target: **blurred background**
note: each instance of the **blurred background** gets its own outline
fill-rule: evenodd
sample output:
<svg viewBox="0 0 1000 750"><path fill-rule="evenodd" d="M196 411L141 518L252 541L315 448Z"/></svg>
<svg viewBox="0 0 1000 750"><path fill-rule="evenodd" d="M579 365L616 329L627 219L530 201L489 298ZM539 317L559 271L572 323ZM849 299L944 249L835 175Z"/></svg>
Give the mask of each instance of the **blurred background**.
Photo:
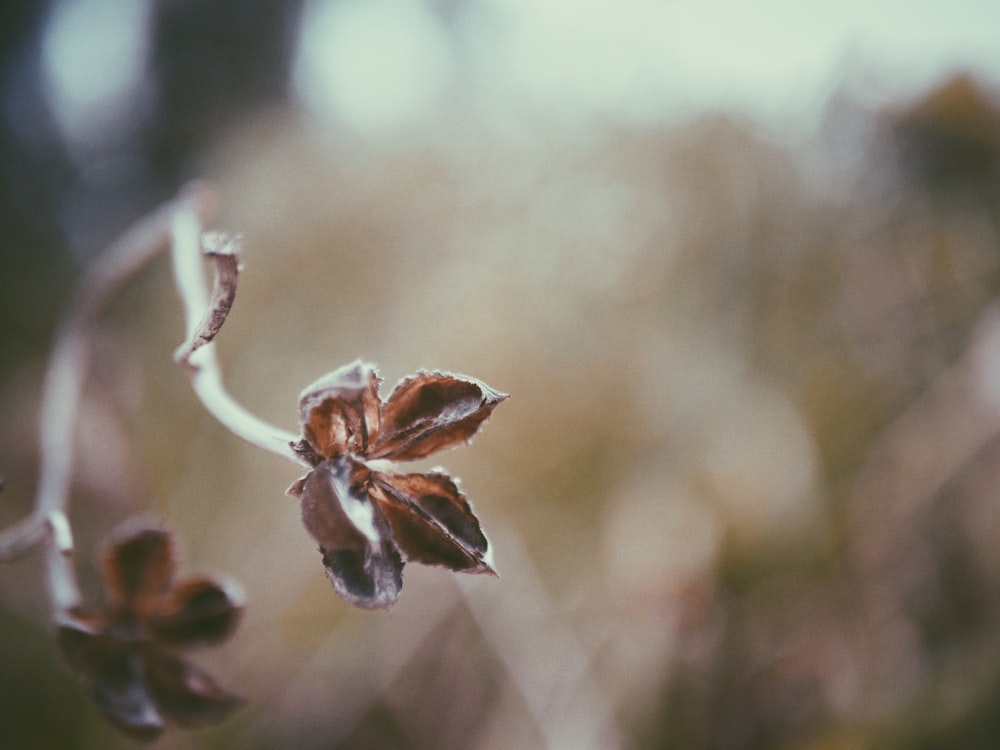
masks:
<svg viewBox="0 0 1000 750"><path fill-rule="evenodd" d="M235 638L195 659L251 702L223 726L161 738L160 748L460 748L464 750L686 748L996 748L1000 740L1000 9L988 1L846 3L496 0L155 0L14 0L0 12L0 524L29 513L37 477L37 411L47 352L74 282L101 247L195 176L213 180L224 198L218 228L244 233L244 274L218 349L230 391L260 416L295 432L298 392L320 375L359 357L379 363L387 389L418 367L466 372L511 395L473 444L433 459L460 477L494 545L500 580L408 565L402 598L391 612L356 612L335 596L287 489L297 467L243 444L205 414L171 355L184 330L166 257L144 269L106 312L81 416L72 511L82 586L97 601L99 540L120 521L137 513L167 520L183 541L183 571L220 573L241 581L249 605ZM133 745L103 723L54 651L40 554L0 566L0 746L7 748L125 748Z"/></svg>

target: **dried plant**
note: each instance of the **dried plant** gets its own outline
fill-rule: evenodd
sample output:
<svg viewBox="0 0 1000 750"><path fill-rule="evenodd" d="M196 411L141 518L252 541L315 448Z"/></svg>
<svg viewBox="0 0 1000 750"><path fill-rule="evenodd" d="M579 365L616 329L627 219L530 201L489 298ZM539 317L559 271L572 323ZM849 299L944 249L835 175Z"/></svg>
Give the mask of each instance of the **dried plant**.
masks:
<svg viewBox="0 0 1000 750"><path fill-rule="evenodd" d="M301 500L304 525L319 543L325 569L336 591L349 603L363 607L388 607L397 599L402 582L402 557L423 563L441 565L463 572L494 574L487 541L468 502L453 479L441 471L418 474L399 474L382 465L387 461L418 459L469 440L498 404L508 397L471 378L441 373L422 372L401 381L383 403L378 394L379 379L373 365L355 362L323 377L304 391L299 402L303 435L295 450L315 467L288 490Z"/></svg>
<svg viewBox="0 0 1000 750"><path fill-rule="evenodd" d="M73 608L57 627L60 648L72 668L86 683L99 710L117 727L140 739L155 739L166 727L166 719L181 726L195 726L223 720L244 701L182 658L177 651L199 645L221 643L233 633L242 610L242 597L233 586L199 575L175 581L174 539L170 531L146 526L127 527L116 533L102 559L107 602L103 609Z"/></svg>
<svg viewBox="0 0 1000 750"><path fill-rule="evenodd" d="M173 358L189 374L193 388L206 409L237 436L310 469L288 492L301 500L303 524L318 543L328 577L344 600L359 607L389 607L400 593L404 560L444 566L459 572L495 574L488 542L458 482L440 470L410 474L392 472L388 462L418 459L470 440L505 396L470 377L424 371L403 380L383 403L378 394L379 379L373 365L356 362L320 378L300 396L301 436L295 436L265 422L236 402L224 387L213 344L234 303L240 266L238 236L202 232L217 201L211 189L198 183L186 189L179 198L145 218L99 258L84 279L74 307L57 338L48 368L40 419L40 476L32 515L0 533L0 560L9 560L41 545L47 550L50 598L61 652L86 685L100 712L120 729L140 739L155 739L170 723L185 727L220 722L242 703L241 698L186 661L179 652L196 644L219 644L234 631L243 605L235 586L202 576L174 580L175 542L169 530L145 525L127 525L113 534L102 561L107 601L102 608L84 605L73 567L73 537L67 513L73 467L73 434L88 363L90 337L103 306L130 277L165 247L171 246L176 285L185 311L188 336ZM215 280L210 296L205 290L201 265L203 256L215 263Z"/></svg>

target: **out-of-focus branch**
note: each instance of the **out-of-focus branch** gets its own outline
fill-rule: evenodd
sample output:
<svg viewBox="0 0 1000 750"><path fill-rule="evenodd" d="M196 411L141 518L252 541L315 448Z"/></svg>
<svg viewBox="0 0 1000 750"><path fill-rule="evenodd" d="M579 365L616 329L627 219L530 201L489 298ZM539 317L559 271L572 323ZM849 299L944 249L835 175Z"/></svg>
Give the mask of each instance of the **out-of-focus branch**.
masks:
<svg viewBox="0 0 1000 750"><path fill-rule="evenodd" d="M31 515L0 533L0 560L10 560L47 540L50 593L56 613L78 604L79 593L72 565L73 541L67 514L73 465L75 429L89 362L92 329L102 309L122 285L169 244L171 237L171 223L175 214L185 212L207 219L214 211L214 195L205 185L195 184L185 189L180 196L139 221L98 257L81 281L71 309L56 337L44 381L39 421L39 448L40 468L34 508Z"/></svg>
<svg viewBox="0 0 1000 750"><path fill-rule="evenodd" d="M870 451L869 461L859 477L852 501L852 545L854 562L870 573L882 566L895 547L891 540L913 526L915 520L947 483L991 440L1000 432L1000 305L993 305L982 314L965 355L944 371L912 405L889 425Z"/></svg>
<svg viewBox="0 0 1000 750"><path fill-rule="evenodd" d="M473 580L457 576L452 579L479 628L506 667L511 678L523 697L544 738L546 749L567 748L614 750L623 746L623 732L610 708L611 701L593 675L592 654L580 642L576 634L560 614L542 582L542 578L518 532L514 528L494 529L491 536L502 540L500 545L509 553L504 566L510 573L499 597L492 592L487 598Z"/></svg>
<svg viewBox="0 0 1000 750"><path fill-rule="evenodd" d="M205 291L201 264L202 226L215 212L216 197L209 187L194 182L176 198L139 221L96 259L81 281L71 310L57 334L45 376L39 422L40 471L33 513L0 533L0 561L12 559L49 540L49 567L52 599L57 611L71 607L80 599L72 568L73 539L67 514L73 465L75 428L89 364L91 333L102 310L120 287L160 252L172 244L176 283L185 309L188 337L174 357L190 373L194 390L211 414L237 435L255 445L301 464L305 461L291 449L296 437L261 420L234 401L223 386L212 342L226 318L235 298L239 268L238 239L213 234L206 237L206 255L215 262L216 278L211 298Z"/></svg>
<svg viewBox="0 0 1000 750"><path fill-rule="evenodd" d="M254 445L305 466L310 465L291 448L297 437L268 423L248 411L232 398L223 385L213 340L225 321L235 298L239 268L239 238L216 234L204 235L204 255L214 261L216 274L211 297L206 294L202 269L202 224L196 211L190 209L177 212L172 223L173 259L176 285L184 307L189 337L174 354L175 358L190 374L193 388L207 410L233 433Z"/></svg>

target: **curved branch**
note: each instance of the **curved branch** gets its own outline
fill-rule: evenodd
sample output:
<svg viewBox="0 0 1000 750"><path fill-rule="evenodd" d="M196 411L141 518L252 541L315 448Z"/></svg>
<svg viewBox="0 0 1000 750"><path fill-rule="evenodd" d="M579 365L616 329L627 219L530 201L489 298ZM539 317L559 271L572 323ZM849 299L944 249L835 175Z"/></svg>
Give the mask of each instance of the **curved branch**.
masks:
<svg viewBox="0 0 1000 750"><path fill-rule="evenodd" d="M12 559L47 540L54 542L50 548L50 592L56 608L70 605L78 596L71 560L73 544L67 513L73 467L75 429L89 362L91 333L101 311L121 286L168 245L171 239L171 223L178 210L188 211L206 220L216 211L214 193L204 184L194 183L183 190L179 196L137 222L99 256L80 281L69 313L57 334L44 380L39 420L39 477L33 510L30 515L0 533L0 561Z"/></svg>

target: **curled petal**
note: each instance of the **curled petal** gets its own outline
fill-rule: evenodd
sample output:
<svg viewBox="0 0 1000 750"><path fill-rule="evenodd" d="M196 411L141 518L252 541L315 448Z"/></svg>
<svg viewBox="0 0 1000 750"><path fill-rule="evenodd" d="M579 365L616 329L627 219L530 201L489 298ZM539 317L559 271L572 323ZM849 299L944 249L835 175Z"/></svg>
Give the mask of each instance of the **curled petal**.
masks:
<svg viewBox="0 0 1000 750"><path fill-rule="evenodd" d="M343 457L334 461L326 461L317 466L301 483L300 494L303 523L319 545L327 575L338 594L352 605L365 608L388 607L394 603L402 586L402 560L393 542L388 523L379 508L372 503L365 489L368 477L366 469Z"/></svg>
<svg viewBox="0 0 1000 750"><path fill-rule="evenodd" d="M425 457L441 449L450 448L469 441L488 418L494 408L509 396L492 389L483 383L470 377L436 372L421 372L400 382L382 406L380 434L368 450L368 457L401 460L411 460Z"/></svg>
<svg viewBox="0 0 1000 750"><path fill-rule="evenodd" d="M364 455L370 442L375 439L379 431L379 414L378 377L374 366L358 360L326 375L305 389L300 396L299 409L304 438L321 457L335 458L347 452Z"/></svg>
<svg viewBox="0 0 1000 750"><path fill-rule="evenodd" d="M165 728L165 722L145 684L142 665L131 644L103 632L94 632L92 623L70 620L60 623L57 636L60 648L70 665L86 684L99 711L119 729L137 739L148 741L157 738Z"/></svg>
<svg viewBox="0 0 1000 750"><path fill-rule="evenodd" d="M143 650L143 663L149 688L163 714L174 723L186 727L206 725L222 721L245 703L242 696L223 687L206 673L167 650L148 644Z"/></svg>
<svg viewBox="0 0 1000 750"><path fill-rule="evenodd" d="M153 635L163 643L182 646L223 642L235 630L242 612L242 596L234 584L226 584L203 577L191 577L177 583L168 594L158 600L154 609L148 614L146 623Z"/></svg>
<svg viewBox="0 0 1000 750"><path fill-rule="evenodd" d="M472 573L495 573L489 555L488 542L466 498L449 476L435 472L424 474L400 474L385 472L372 473L373 495L391 525L395 542L407 560L447 567L453 570Z"/></svg>
<svg viewBox="0 0 1000 750"><path fill-rule="evenodd" d="M168 589L173 577L175 565L173 537L168 531L155 527L126 525L116 532L103 557L103 568L109 602L113 607L137 612L147 606L152 598Z"/></svg>

